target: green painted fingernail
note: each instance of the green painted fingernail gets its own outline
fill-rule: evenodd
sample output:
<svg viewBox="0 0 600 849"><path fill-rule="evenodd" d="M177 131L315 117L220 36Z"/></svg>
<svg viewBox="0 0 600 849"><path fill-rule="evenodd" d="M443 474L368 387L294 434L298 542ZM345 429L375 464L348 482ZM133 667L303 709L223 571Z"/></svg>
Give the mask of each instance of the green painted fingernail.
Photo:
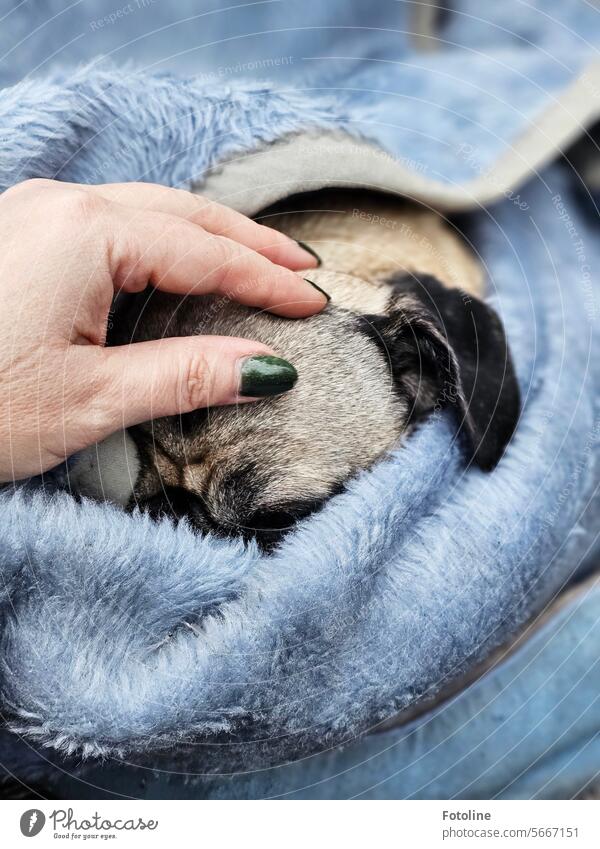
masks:
<svg viewBox="0 0 600 849"><path fill-rule="evenodd" d="M311 255L316 259L319 267L322 265L322 261L319 255L308 245L304 241L296 240L298 245L304 250Z"/></svg>
<svg viewBox="0 0 600 849"><path fill-rule="evenodd" d="M258 355L244 360L241 369L240 395L247 397L266 397L283 393L291 390L297 381L298 375L295 367L285 360L271 355Z"/></svg>
<svg viewBox="0 0 600 849"><path fill-rule="evenodd" d="M331 297L328 293L315 283L311 280L307 278L304 278L305 282L309 283L312 287L318 291L323 295L324 295L327 300L327 302L331 302Z"/></svg>

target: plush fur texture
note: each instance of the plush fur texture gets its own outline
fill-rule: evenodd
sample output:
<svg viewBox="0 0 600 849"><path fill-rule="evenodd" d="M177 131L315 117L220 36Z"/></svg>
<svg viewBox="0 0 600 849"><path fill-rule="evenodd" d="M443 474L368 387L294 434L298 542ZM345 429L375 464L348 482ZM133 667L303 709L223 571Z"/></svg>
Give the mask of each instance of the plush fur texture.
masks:
<svg viewBox="0 0 600 849"><path fill-rule="evenodd" d="M228 745L194 751L209 762L224 755L230 767L310 751L372 725L459 672L514 630L568 579L593 541L595 516L581 513L598 479L594 422L595 375L584 367L590 353L584 299L577 298L577 268L572 264L569 237L540 185L529 187L526 194L552 254L508 202L497 210L498 226L477 217L473 234L497 283L527 406L504 462L490 475L463 469L452 426L444 417L426 424L395 457L380 464L290 537L273 557L261 560L255 547L193 536L189 531L90 503L77 505L68 494L5 493L2 500L3 544L2 704L13 728L67 752L136 754L211 739ZM568 198L568 187L558 172L547 172L545 180ZM547 280L561 280L562 304ZM507 250L503 233L509 232L516 256ZM537 306L535 319L527 306L532 292ZM585 222L575 219L585 237Z"/></svg>
<svg viewBox="0 0 600 849"><path fill-rule="evenodd" d="M592 268L600 264L596 235L580 213L568 176L555 166L520 190L526 211L507 198L492 210L470 215L470 236L489 273L489 293L507 328L525 404L521 421L507 454L492 475L464 469L450 418L442 415L422 426L400 451L363 476L288 539L275 557L262 558L254 546L193 536L185 526L158 525L107 506L75 502L68 493L38 485L1 493L0 604L0 705L11 729L37 744L69 753L153 758L161 749L178 762L223 771L282 761L347 740L461 673L512 633L570 579L593 549L598 518L598 384L597 283L583 279L572 233L551 197L560 194ZM358 94L336 112L307 92L281 92L253 83L218 87L144 73L82 71L75 77L25 84L1 96L0 184L5 186L27 176L52 176L85 181L143 179L185 185L211 165L295 131L343 125L349 115L360 124L377 111ZM451 183L473 170L450 149L466 137L478 143L477 163L494 160L503 114L511 137L545 101L534 85L523 85L527 98L496 69L491 91L511 92L510 106L493 103L485 78L469 102L463 89L438 82L437 100L455 106L443 133L434 121L438 110L415 110L408 97L389 121L391 97L380 99L388 123L368 128L398 159L406 155L407 125L420 140L418 124L424 119L438 144L425 145L421 159L434 175ZM400 73L386 82L425 100L436 74L415 64L404 81ZM564 83L566 75L521 52L512 62L552 88ZM374 92L384 71L358 67L355 86ZM457 63L451 55L445 65L448 82ZM463 109L484 122L476 126L465 119Z"/></svg>
<svg viewBox="0 0 600 849"><path fill-rule="evenodd" d="M50 790L61 798L99 798L258 799L266 798L303 799L418 799L572 798L597 777L600 752L596 706L600 697L598 642L600 635L600 585L592 579L575 587L548 610L545 622L535 627L508 657L501 650L492 669L443 703L397 729L378 727L348 744L312 757L287 761L269 769L224 776L201 775L192 769L183 777L180 768L171 774L130 763L61 762L62 770L53 770ZM6 767L32 785L47 765L23 743L10 753Z"/></svg>

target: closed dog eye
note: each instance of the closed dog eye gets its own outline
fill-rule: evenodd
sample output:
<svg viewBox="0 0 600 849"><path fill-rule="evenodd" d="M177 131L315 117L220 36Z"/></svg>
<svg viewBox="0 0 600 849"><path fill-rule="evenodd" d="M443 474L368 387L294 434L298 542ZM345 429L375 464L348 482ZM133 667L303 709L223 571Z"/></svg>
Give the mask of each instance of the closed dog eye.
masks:
<svg viewBox="0 0 600 849"><path fill-rule="evenodd" d="M288 510L276 510L274 511L261 511L254 514L248 522L248 528L253 531L264 532L274 531L279 532L287 530L291 527L302 517Z"/></svg>
<svg viewBox="0 0 600 849"><path fill-rule="evenodd" d="M159 519L167 517L177 521L185 517L194 528L205 532L212 529L212 525L201 499L188 490L177 487L164 487L162 491L146 499L132 502L132 507L137 507L142 511L147 513L154 519Z"/></svg>
<svg viewBox="0 0 600 849"><path fill-rule="evenodd" d="M258 510L251 515L245 523L244 534L249 537L255 536L260 541L264 542L270 540L277 541L288 531L292 530L296 523L317 511L323 504L326 499L308 499L291 502L272 508Z"/></svg>

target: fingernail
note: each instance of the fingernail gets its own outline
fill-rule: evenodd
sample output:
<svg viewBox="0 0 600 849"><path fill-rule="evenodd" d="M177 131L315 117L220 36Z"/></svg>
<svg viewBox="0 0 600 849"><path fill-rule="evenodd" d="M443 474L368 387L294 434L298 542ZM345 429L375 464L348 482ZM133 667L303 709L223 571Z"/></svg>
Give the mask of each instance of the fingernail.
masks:
<svg viewBox="0 0 600 849"><path fill-rule="evenodd" d="M315 283L307 278L304 278L305 282L309 283L311 286L323 295L324 295L328 302L332 301L330 295L326 292L319 286Z"/></svg>
<svg viewBox="0 0 600 849"><path fill-rule="evenodd" d="M319 255L308 245L304 241L296 240L298 245L305 251L314 257L317 261L317 267L320 267L322 265L322 261Z"/></svg>
<svg viewBox="0 0 600 849"><path fill-rule="evenodd" d="M283 393L292 389L298 378L297 372L293 365L283 359L270 355L257 355L244 360L241 367L240 395L248 397L266 397Z"/></svg>

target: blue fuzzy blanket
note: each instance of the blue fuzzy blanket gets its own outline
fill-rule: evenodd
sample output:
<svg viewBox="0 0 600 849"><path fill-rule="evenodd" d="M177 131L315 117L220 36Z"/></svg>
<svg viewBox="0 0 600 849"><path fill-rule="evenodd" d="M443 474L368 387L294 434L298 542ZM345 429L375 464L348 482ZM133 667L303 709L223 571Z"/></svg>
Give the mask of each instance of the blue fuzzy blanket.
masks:
<svg viewBox="0 0 600 849"><path fill-rule="evenodd" d="M474 12L477 3L462 0L449 15L436 51L420 50L430 35L408 38L410 4L379 4L366 20L360 4L302 4L302 22L287 30L274 16L293 12L289 4L261 4L253 8L252 31L286 29L276 50L288 63L259 67L274 52L258 34L246 50L227 28L250 26L239 10L224 22L219 13L193 17L178 42L188 66L167 74L151 56L146 34L134 65L117 66L137 42L132 27L177 29L177 25L131 13L120 23L98 24L114 4L82 4L45 25L44 62L36 52L36 27L16 8L5 20L14 30L13 63L4 62L4 81L36 72L0 95L0 186L36 175L89 183L139 179L202 189L248 212L291 192L333 183L399 191L448 211L463 211L470 238L487 268L489 296L506 324L524 399L523 416L506 456L492 475L464 469L450 418L435 419L289 537L273 557L263 557L254 546L195 537L187 530L89 502L78 504L61 487L60 475L0 492L0 710L12 732L61 754L175 760L218 772L275 764L347 741L444 686L511 637L596 555L600 375L597 325L600 255L592 204L577 174L552 161L596 119L600 78L590 59L600 31L599 15L590 5L547 2L541 10L505 2L486 26ZM90 47L111 57L72 71L58 66L53 43L67 45L72 30L71 58L90 58ZM220 23L220 65L210 50ZM280 74L279 84L259 82L252 76ZM523 15L509 18L508 7L518 5ZM196 61L197 76L183 75Z"/></svg>

